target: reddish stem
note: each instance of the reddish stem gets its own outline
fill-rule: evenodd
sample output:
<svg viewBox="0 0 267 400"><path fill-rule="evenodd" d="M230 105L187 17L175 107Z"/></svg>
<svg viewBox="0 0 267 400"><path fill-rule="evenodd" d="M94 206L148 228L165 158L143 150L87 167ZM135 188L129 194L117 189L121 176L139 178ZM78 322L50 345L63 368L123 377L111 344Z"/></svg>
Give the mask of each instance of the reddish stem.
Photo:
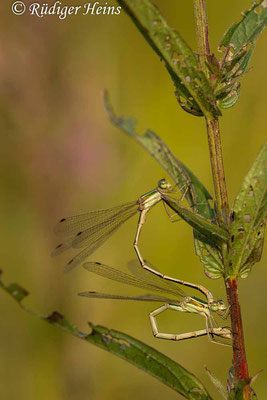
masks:
<svg viewBox="0 0 267 400"><path fill-rule="evenodd" d="M233 363L235 370L235 377L237 380L249 382L249 374L246 356L243 329L242 323L241 310L239 302L238 291L238 285L236 280L227 279L226 284L226 288L228 300L230 307L231 324L232 328L233 340ZM251 387L247 386L244 391L244 399L251 399L250 393L251 394L250 388Z"/></svg>
<svg viewBox="0 0 267 400"><path fill-rule="evenodd" d="M251 390L249 384L249 375L245 347L241 313L239 302L237 281L234 279L228 279L226 282L226 288L228 300L230 307L231 322L233 337L233 363L235 371L235 380L242 381L247 383L243 391L242 400L251 400ZM219 123L217 118L210 119L206 118L208 138L215 193L216 202L218 217L217 223L223 223L229 227L229 207L223 162ZM207 16L206 4L206 0L194 0L196 23L198 44L198 48L200 57L200 64L204 72L207 72L206 62L210 53ZM228 258L228 250L226 245L222 248L225 268L227 268Z"/></svg>

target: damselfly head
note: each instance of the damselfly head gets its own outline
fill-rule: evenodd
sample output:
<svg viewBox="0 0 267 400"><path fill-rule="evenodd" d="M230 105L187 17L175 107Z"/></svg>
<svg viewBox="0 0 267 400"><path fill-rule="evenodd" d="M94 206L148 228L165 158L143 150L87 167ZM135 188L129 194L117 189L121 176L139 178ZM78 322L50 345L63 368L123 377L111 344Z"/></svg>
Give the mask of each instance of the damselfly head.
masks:
<svg viewBox="0 0 267 400"><path fill-rule="evenodd" d="M158 182L158 188L164 190L170 190L172 187L171 183L169 182L165 179L160 179Z"/></svg>
<svg viewBox="0 0 267 400"><path fill-rule="evenodd" d="M223 301L224 300L216 300L218 301L213 301L210 306L211 311L217 312L219 311L223 311L227 310L227 307Z"/></svg>

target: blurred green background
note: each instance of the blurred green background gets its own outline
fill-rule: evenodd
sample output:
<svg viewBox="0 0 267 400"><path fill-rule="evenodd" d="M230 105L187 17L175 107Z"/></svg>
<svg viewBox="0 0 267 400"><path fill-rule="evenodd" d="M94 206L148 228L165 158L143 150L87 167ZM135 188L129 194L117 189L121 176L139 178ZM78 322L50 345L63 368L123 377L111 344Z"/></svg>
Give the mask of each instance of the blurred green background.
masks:
<svg viewBox="0 0 267 400"><path fill-rule="evenodd" d="M45 314L57 309L83 330L87 330L87 320L126 332L159 349L193 372L215 393L204 370L205 363L224 383L231 363L231 349L208 343L206 338L178 343L153 339L148 317L155 304L128 303L104 300L96 301L78 297L77 292L88 290L128 293L130 289L92 275L80 268L64 276L63 267L69 256L53 259L49 256L57 241L52 228L60 218L99 208L106 208L133 200L156 186L158 179L167 176L142 148L111 126L103 106L102 92L105 87L109 89L115 108L120 114L138 117L140 132L149 127L160 135L178 157L192 169L211 191L212 185L204 121L181 111L177 104L172 83L162 64L124 13L118 16L73 16L63 20L53 17L38 18L25 14L19 17L12 14L10 0L0 4L0 107L1 129L0 163L1 185L0 205L1 209L1 267L6 282L17 281L32 293L25 303ZM0 293L1 328L0 333L0 399L54 400L157 399L174 400L177 394L141 371L105 352L58 331L25 313L4 293ZM266 37L265 31L259 41L251 64L253 68L243 81L241 99L233 109L224 112L221 122L226 174L231 203L246 172L266 138L266 70L267 66ZM141 247L146 258L167 274L208 286L217 296L225 298L223 282L207 280L193 249L191 230L182 222L171 224L160 204L150 214L142 236ZM266 252L260 264L256 265L248 279L239 283L250 371L252 375L266 366L267 350L264 339L267 326L265 305L267 301L266 280ZM127 222L91 259L122 268L135 256L132 245L136 224L136 220ZM208 1L211 45L214 52L225 30L231 23L240 19L240 12L248 8L252 2L241 0ZM192 1L155 0L172 25L178 29L194 49L196 49ZM203 329L201 317L167 313L161 321L165 331L185 332L192 329ZM264 398L267 388L266 371L256 381L255 388L259 398Z"/></svg>

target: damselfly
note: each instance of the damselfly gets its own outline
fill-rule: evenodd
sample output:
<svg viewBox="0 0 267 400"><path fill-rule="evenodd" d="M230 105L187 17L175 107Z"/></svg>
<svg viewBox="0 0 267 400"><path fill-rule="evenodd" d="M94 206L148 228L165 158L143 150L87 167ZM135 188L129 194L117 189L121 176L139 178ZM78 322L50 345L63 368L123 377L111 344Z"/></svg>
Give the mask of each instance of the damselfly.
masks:
<svg viewBox="0 0 267 400"><path fill-rule="evenodd" d="M153 271L158 271L158 276L142 268L136 260L127 264L131 274L126 273L122 271L97 262L88 262L82 266L88 271L109 279L146 290L153 293L137 296L125 296L91 291L79 293L80 296L92 298L111 299L159 302L164 304L149 314L152 330L155 337L163 339L175 340L175 341L207 335L210 341L225 345L227 343L218 342L215 338L216 336L226 339L231 339L232 337L230 328L226 327L218 327L211 313L215 313L225 319L228 315L228 309L222 300L214 301L212 295L207 289L200 285L192 284L188 282L165 276L154 268L150 267ZM189 313L194 313L203 316L206 322L206 329L197 331L179 334L172 334L159 332L157 324L156 317L168 309ZM187 296L183 290L174 283L181 284L198 290L206 296L209 295L208 302L194 296Z"/></svg>
<svg viewBox="0 0 267 400"><path fill-rule="evenodd" d="M52 255L57 255L70 248L82 248L84 249L68 262L65 270L67 271L76 267L103 244L122 224L139 212L140 212L137 230L134 243L134 247L140 262L144 267L144 261L138 247L138 242L141 230L145 222L147 212L156 204L162 200L163 195L178 192L173 189L171 184L163 178L158 183L157 188L143 195L136 201L130 202L110 209L93 211L88 213L67 218L61 219L54 230L56 234L63 237L64 241L55 248ZM181 200L184 198L187 188L178 191L183 193Z"/></svg>

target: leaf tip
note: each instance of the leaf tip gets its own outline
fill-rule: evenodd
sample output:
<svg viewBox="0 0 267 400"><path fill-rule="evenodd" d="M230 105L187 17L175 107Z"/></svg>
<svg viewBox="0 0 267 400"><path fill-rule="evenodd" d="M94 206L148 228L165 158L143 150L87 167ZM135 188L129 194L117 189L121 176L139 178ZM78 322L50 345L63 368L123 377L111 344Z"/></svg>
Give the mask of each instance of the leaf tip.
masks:
<svg viewBox="0 0 267 400"><path fill-rule="evenodd" d="M117 118L116 117L115 113L111 104L110 96L108 90L104 88L103 95L104 106L108 114L109 118L112 123L116 123Z"/></svg>

